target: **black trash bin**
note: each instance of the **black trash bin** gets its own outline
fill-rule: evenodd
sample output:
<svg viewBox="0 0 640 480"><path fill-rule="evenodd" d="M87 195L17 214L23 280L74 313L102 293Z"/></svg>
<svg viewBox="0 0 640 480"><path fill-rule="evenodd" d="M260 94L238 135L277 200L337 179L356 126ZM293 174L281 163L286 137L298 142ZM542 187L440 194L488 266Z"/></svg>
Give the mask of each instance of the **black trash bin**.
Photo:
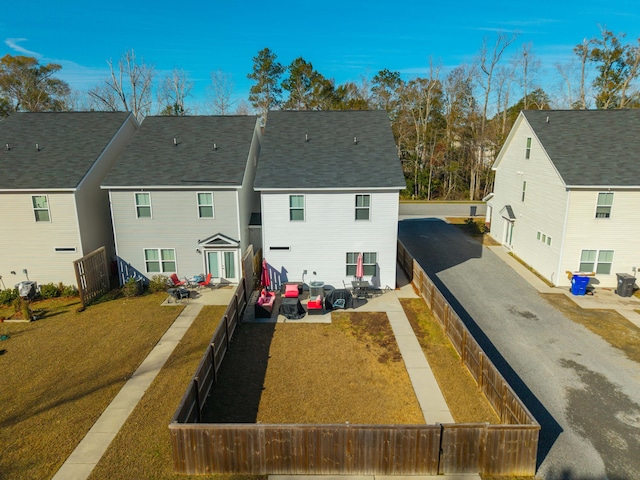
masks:
<svg viewBox="0 0 640 480"><path fill-rule="evenodd" d="M625 273L617 273L617 285L616 294L622 297L631 297L633 294L633 290L636 278L632 275Z"/></svg>

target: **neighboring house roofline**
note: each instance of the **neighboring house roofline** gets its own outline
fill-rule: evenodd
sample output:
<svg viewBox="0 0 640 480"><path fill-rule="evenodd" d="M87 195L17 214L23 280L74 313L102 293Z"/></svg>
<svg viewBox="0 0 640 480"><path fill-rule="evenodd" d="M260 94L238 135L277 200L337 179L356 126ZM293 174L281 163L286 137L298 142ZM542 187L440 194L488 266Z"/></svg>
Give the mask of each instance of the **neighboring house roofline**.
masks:
<svg viewBox="0 0 640 480"><path fill-rule="evenodd" d="M87 179L91 177L91 174L96 167L100 162L106 152L108 152L115 141L119 141L119 137L126 127L129 122L133 123L135 129L139 128L140 124L135 117L130 111L129 114L124 120L118 129L105 146L97 157L92 165L78 184L76 188L79 190Z"/></svg>
<svg viewBox="0 0 640 480"><path fill-rule="evenodd" d="M334 191L335 192L345 192L384 191L398 191L406 188L406 186L384 187L360 187L354 186L352 187L344 187L340 188L338 187L316 188L305 188L301 187L295 188L255 188L256 191L269 192L320 192Z"/></svg>
<svg viewBox="0 0 640 480"><path fill-rule="evenodd" d="M40 192L44 193L48 192L65 193L74 193L78 190L77 186L76 188L40 188L18 189L0 189L0 193L21 193Z"/></svg>
<svg viewBox="0 0 640 480"><path fill-rule="evenodd" d="M179 190L187 190L189 191L206 189L217 190L240 190L243 186L239 184L229 185L219 185L202 183L204 184L194 184L182 186L152 185L126 186L121 186L101 185L101 189L105 190L124 191L168 190L172 191Z"/></svg>

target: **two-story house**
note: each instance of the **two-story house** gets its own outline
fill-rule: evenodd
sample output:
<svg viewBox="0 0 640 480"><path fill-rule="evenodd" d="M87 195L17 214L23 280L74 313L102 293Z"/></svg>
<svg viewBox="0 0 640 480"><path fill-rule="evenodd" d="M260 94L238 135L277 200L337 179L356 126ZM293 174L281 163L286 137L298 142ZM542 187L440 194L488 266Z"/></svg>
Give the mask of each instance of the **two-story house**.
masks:
<svg viewBox="0 0 640 480"><path fill-rule="evenodd" d="M181 279L211 272L213 281L237 282L241 276L241 256L250 243L249 228L251 213L259 211L259 197L252 189L260 149L261 131L255 116L150 116L145 119L136 135L102 184L102 188L109 192L117 254L120 283L133 276L147 280L158 274L169 275L175 272Z"/></svg>
<svg viewBox="0 0 640 480"><path fill-rule="evenodd" d="M378 287L395 286L399 193L406 186L388 117L385 111L272 111L268 114L263 145L254 185L261 198L263 253L276 284L288 281L305 282L318 281L341 288L355 277L358 254L363 253L364 277Z"/></svg>
<svg viewBox="0 0 640 480"><path fill-rule="evenodd" d="M601 110L541 111L522 111L517 119L493 167L495 171L495 188L488 201L488 215L491 219L491 236L510 249L518 257L556 286L570 286L569 272L592 272L596 275L590 282L596 286L615 287L617 283L616 273L634 274L640 266L640 213L640 164L637 153L640 148L640 110Z"/></svg>
<svg viewBox="0 0 640 480"><path fill-rule="evenodd" d="M76 285L73 261L104 245L109 256L114 255L114 243L112 234L108 195L100 189L100 183L139 126L130 112L55 112L39 113L23 112L12 114L0 123L0 254L0 275L5 288L11 288L17 283L28 278L41 284L50 282Z"/></svg>

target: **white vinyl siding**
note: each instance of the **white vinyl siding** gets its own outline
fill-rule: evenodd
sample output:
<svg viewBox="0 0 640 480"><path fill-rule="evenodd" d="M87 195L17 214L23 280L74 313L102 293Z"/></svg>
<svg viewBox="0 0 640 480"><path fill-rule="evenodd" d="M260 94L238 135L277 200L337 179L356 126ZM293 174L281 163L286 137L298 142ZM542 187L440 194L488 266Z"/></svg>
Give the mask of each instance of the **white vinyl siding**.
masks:
<svg viewBox="0 0 640 480"><path fill-rule="evenodd" d="M378 285L394 287L395 281L398 217L398 191L365 193L371 196L371 221L356 221L354 213L354 192L325 191L321 192L305 192L305 222L291 222L289 218L289 192L261 192L263 247L264 255L269 264L279 272L285 272L287 281L302 281L305 269L304 282L317 280L341 289L344 282L352 280L352 276L346 275L345 252L375 252L377 265L376 278L372 280Z"/></svg>
<svg viewBox="0 0 640 480"><path fill-rule="evenodd" d="M199 242L219 233L237 240L239 230L238 221L237 190L214 191L215 218L204 221L194 212L197 190L161 191L152 190L153 221L140 221L131 205L131 191L110 191L111 203L114 221L118 256L140 272L145 272L144 258L141 252L146 248L159 244L163 247L174 248L179 261L177 274L181 277L189 277L205 272L204 254L196 252Z"/></svg>
<svg viewBox="0 0 640 480"><path fill-rule="evenodd" d="M48 200L46 195L32 195L32 203L36 222L51 222Z"/></svg>
<svg viewBox="0 0 640 480"><path fill-rule="evenodd" d="M0 193L0 223L2 231L0 238L0 261L0 273L8 287L13 284L26 279L21 273L26 268L30 279L36 280L38 284L62 282L67 285L77 283L71 259L68 255L58 253L54 250L59 247L74 248L82 254L82 249L78 228L74 195L70 193L47 192L36 196L46 195L48 207L54 218L52 222L35 222L32 194L24 193ZM14 271L18 274L13 276L10 271Z"/></svg>
<svg viewBox="0 0 640 480"><path fill-rule="evenodd" d="M213 192L197 192L198 214L198 218L214 218L214 207Z"/></svg>
<svg viewBox="0 0 640 480"><path fill-rule="evenodd" d="M561 238L564 232L564 216L568 206L569 196L565 185L559 177L557 171L546 155L544 149L538 147L532 131L524 118L520 116L501 153L496 166L494 193L488 204L491 208L491 225L490 236L503 244L505 227L501 212L505 205L512 205L515 217L511 246L511 252L552 283L564 281L567 277L565 271L559 269L562 246ZM527 138L532 138L530 158L526 159L523 153L527 147ZM538 232L545 235L544 243L538 236ZM575 270L574 264L565 270Z"/></svg>
<svg viewBox="0 0 640 480"><path fill-rule="evenodd" d="M151 195L148 191L143 193L136 193L134 194L137 218L152 218L151 199Z"/></svg>

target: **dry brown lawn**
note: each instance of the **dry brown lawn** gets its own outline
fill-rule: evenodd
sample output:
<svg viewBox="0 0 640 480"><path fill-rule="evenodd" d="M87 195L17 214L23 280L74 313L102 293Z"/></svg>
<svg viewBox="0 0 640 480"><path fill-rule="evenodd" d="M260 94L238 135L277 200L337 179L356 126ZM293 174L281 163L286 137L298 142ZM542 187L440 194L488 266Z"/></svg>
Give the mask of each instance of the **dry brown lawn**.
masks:
<svg viewBox="0 0 640 480"><path fill-rule="evenodd" d="M219 374L219 383L214 389L205 420L212 422L332 424L348 422L354 424L406 424L425 423L386 315L381 313L333 312L331 324L305 324L283 323L269 325L251 324L243 326Z"/></svg>
<svg viewBox="0 0 640 480"><path fill-rule="evenodd" d="M415 299L401 299L401 303L414 331L448 405L454 420L459 423L465 423L486 422L495 424L500 423L499 418L485 397L480 393L475 381L469 372L462 364L460 357L446 336L436 319L426 305L422 298Z"/></svg>
<svg viewBox="0 0 640 480"><path fill-rule="evenodd" d="M159 307L163 296L158 294L128 299L118 299L88 307L85 311L78 313L79 301L76 297L34 302L33 307L42 318L30 323L2 323L1 333L10 335L10 339L0 342L0 443L2 450L0 457L0 478L15 479L48 479L55 473L180 312L182 307Z"/></svg>
<svg viewBox="0 0 640 480"><path fill-rule="evenodd" d="M205 306L193 323L126 422L91 474L90 479L183 479L186 477L173 473L172 453L168 426L214 332L227 307L221 306ZM203 475L197 478L211 478Z"/></svg>

